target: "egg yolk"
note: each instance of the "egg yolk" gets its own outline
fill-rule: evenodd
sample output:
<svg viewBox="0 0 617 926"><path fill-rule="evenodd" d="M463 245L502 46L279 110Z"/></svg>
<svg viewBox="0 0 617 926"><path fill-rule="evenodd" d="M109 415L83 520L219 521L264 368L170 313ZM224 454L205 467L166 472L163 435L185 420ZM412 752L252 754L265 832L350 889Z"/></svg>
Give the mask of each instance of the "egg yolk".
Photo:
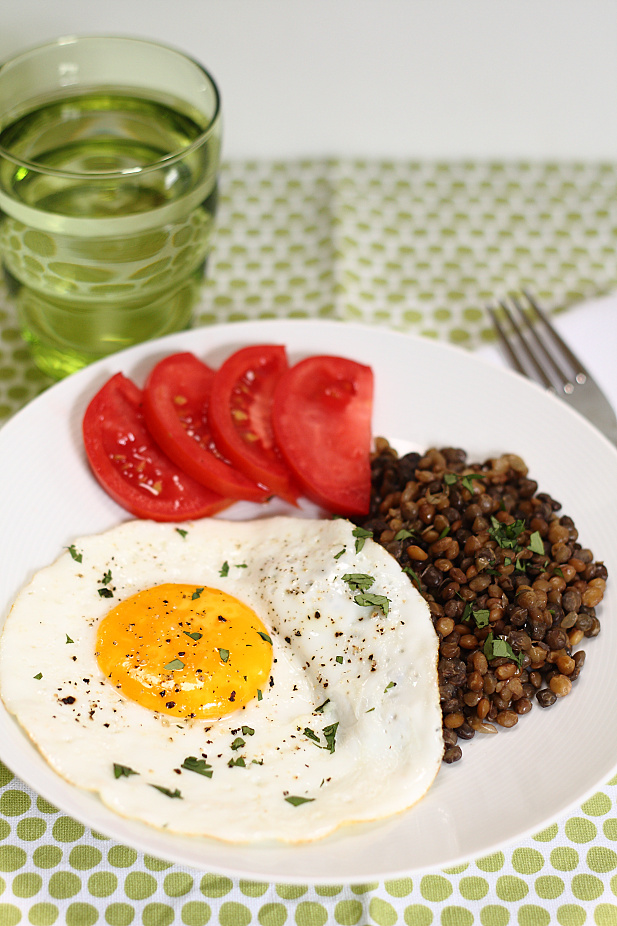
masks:
<svg viewBox="0 0 617 926"><path fill-rule="evenodd" d="M146 589L121 602L101 621L97 636L96 657L103 674L123 695L149 709L176 717L209 719L222 717L240 709L258 695L268 682L272 661L272 643L265 627L252 609L234 597L216 588L170 583Z"/></svg>

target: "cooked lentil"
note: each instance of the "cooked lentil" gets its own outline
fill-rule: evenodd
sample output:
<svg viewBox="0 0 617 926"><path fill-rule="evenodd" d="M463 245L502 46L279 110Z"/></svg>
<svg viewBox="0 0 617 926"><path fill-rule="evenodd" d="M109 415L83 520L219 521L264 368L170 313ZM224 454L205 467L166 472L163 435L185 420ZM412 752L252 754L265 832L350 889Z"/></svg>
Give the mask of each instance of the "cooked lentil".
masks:
<svg viewBox="0 0 617 926"><path fill-rule="evenodd" d="M601 631L595 608L603 599L608 569L580 544L573 519L560 513L561 504L539 489L519 455L507 454L478 463L468 463L466 451L456 448L429 449L424 455L409 453L400 457L384 438L377 438L372 459L372 487L370 515L357 521L399 561L428 603L439 642L438 672L443 719L444 761L451 764L463 757L460 742L480 733L496 733L499 727L512 727L537 704L545 709L569 694L585 663L585 650L572 651L583 639L593 638Z"/></svg>

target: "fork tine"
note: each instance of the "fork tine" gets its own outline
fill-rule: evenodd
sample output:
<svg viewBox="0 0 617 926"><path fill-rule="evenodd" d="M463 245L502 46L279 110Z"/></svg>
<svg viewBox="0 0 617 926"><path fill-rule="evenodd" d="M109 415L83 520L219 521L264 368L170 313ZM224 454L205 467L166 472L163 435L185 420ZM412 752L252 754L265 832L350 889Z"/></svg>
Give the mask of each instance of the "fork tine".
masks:
<svg viewBox="0 0 617 926"><path fill-rule="evenodd" d="M525 289L524 294L530 304L541 322L554 341L559 347L567 358L574 372L574 378L577 384L582 385L586 381L589 376L588 372L580 361L564 341L550 322L546 313L539 305L533 296Z"/></svg>
<svg viewBox="0 0 617 926"><path fill-rule="evenodd" d="M487 309L490 315L502 345L506 351L515 369L524 375L528 375L518 355L506 334L498 315L492 307L488 305Z"/></svg>
<svg viewBox="0 0 617 926"><path fill-rule="evenodd" d="M500 300L499 304L509 324L518 337L519 349L527 359L532 366L535 372L535 378L541 382L547 388L553 387L553 383L538 360L536 355L529 345L518 322L515 318L506 302ZM525 375L528 375L528 371L521 362L517 369ZM505 331L503 336L505 339Z"/></svg>
<svg viewBox="0 0 617 926"><path fill-rule="evenodd" d="M560 387L566 392L571 391L572 385L570 381L571 377L569 373L565 370L556 355L549 350L543 339L538 333L537 327L534 323L536 319L532 320L519 300L513 295L510 300L517 310L520 317L523 321L535 348L540 354L550 365L557 375ZM533 309L537 311L538 307L535 303L531 303Z"/></svg>

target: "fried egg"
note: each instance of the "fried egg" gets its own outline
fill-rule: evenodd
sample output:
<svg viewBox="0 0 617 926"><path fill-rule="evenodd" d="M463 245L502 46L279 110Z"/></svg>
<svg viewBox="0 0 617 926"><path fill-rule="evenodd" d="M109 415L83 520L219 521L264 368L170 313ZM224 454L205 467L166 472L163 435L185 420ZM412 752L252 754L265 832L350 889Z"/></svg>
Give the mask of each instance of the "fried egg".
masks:
<svg viewBox="0 0 617 926"><path fill-rule="evenodd" d="M344 519L324 520L276 517L244 522L209 519L179 525L132 520L101 534L77 539L53 564L37 573L15 600L0 639L0 692L3 702L56 772L73 785L96 792L114 812L170 831L240 843L272 841L291 843L322 838L342 826L389 817L410 807L426 793L439 769L443 748L437 677L437 640L426 603L396 561L365 532Z"/></svg>

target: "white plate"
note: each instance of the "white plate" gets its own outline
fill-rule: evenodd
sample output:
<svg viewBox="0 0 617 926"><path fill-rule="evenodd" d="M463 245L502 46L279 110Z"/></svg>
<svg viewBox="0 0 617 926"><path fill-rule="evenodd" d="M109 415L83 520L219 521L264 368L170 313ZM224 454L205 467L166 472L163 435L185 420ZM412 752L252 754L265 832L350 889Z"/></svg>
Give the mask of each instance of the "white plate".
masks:
<svg viewBox="0 0 617 926"><path fill-rule="evenodd" d="M586 420L534 385L515 374L490 366L460 349L382 329L332 322L294 320L248 322L193 330L141 345L102 361L61 382L31 403L0 431L0 495L2 554L0 558L0 614L4 618L17 591L37 569L53 560L77 535L100 532L128 518L127 514L106 497L88 471L81 443L81 418L87 402L109 376L121 370L141 385L148 370L162 355L189 349L215 366L238 346L254 343L283 343L294 361L309 353L339 353L373 366L377 378L373 431L406 450L446 445L464 447L473 461L509 450L523 456L539 486L561 502L578 527L581 542L606 562L615 582L617 550L617 451ZM93 795L70 786L53 773L7 712L0 707L0 753L8 766L47 800L101 832L163 858L207 870L274 882L350 883L402 875L420 869L453 865L465 858L482 855L544 827L608 779L617 760L617 712L605 707L617 703L617 675L613 666L617 650L616 591L611 582L601 609L602 637L588 642L586 666L569 697L545 711L537 707L514 728L465 743L462 762L442 768L428 796L412 810L382 824L350 829L325 841L294 847L236 847L208 840L174 836L116 816ZM255 517L261 509L243 502L224 516Z"/></svg>

